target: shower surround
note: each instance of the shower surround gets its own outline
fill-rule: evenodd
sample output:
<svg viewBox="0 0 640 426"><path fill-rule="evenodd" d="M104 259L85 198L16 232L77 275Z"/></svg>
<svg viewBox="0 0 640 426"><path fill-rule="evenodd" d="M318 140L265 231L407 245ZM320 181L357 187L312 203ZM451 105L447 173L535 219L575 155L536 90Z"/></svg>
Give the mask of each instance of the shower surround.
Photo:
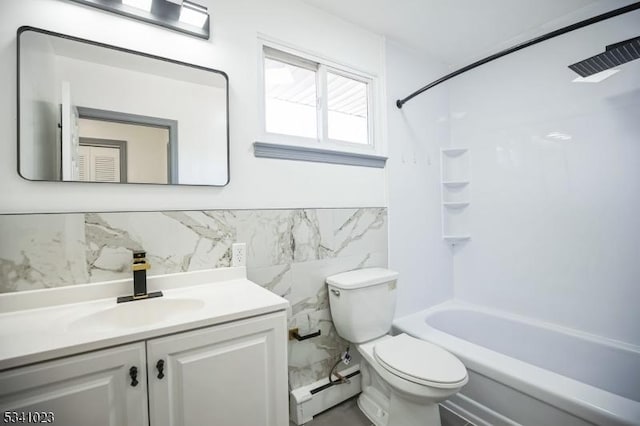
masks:
<svg viewBox="0 0 640 426"><path fill-rule="evenodd" d="M363 208L355 209L227 210L145 212L36 214L28 215L0 215L0 293L57 287L127 278L131 275L131 254L133 250L144 249L151 264L149 275L164 274L231 266L231 244L239 241L247 244L247 277L291 302L289 327L300 327L301 332L322 330L322 336L301 342L294 341L289 343L289 385L294 388L308 384L328 375L331 365L348 344L337 336L330 316L325 277L340 272L362 267L387 267L387 212L385 208Z"/></svg>

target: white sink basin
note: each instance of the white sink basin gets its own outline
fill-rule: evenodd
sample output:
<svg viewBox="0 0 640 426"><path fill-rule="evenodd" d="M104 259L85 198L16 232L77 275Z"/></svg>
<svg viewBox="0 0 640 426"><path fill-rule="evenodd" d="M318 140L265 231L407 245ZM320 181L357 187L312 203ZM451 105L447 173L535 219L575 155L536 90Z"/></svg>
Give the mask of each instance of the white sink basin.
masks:
<svg viewBox="0 0 640 426"><path fill-rule="evenodd" d="M76 320L69 324L69 329L79 330L83 329L87 330L121 328L133 328L150 325L162 322L170 318L193 312L202 309L205 305L204 301L199 299L173 298L162 298L156 298L122 303L106 309L89 314Z"/></svg>

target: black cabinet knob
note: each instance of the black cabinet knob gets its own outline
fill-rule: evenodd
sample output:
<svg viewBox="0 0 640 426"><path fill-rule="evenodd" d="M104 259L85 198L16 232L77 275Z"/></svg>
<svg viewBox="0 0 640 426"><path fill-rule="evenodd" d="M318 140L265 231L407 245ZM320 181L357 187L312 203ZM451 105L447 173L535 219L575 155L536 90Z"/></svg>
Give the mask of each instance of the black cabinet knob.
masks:
<svg viewBox="0 0 640 426"><path fill-rule="evenodd" d="M156 365L156 366L158 373L157 378L160 379L164 378L164 360L159 360Z"/></svg>
<svg viewBox="0 0 640 426"><path fill-rule="evenodd" d="M134 366L129 369L129 373L131 380L131 386L133 387L137 386L139 382L138 381L137 379L138 371L137 367Z"/></svg>

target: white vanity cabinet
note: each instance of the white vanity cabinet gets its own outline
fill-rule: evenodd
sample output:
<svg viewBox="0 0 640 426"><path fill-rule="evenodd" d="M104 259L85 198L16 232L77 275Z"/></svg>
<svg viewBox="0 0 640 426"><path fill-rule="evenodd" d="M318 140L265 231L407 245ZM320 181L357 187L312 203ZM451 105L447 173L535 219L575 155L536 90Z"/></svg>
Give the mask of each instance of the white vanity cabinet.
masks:
<svg viewBox="0 0 640 426"><path fill-rule="evenodd" d="M53 423L68 426L191 426L210 425L233 426L288 426L288 408L286 342L286 313L282 311L153 338L144 341L7 370L0 372L0 415L8 410L20 413L52 412L55 419Z"/></svg>
<svg viewBox="0 0 640 426"><path fill-rule="evenodd" d="M149 385L149 405L151 426L193 426L210 425L233 426L288 426L288 417L286 343L286 317L284 313L263 316L155 339L147 341L147 350ZM159 361L162 368L157 368Z"/></svg>
<svg viewBox="0 0 640 426"><path fill-rule="evenodd" d="M92 352L5 371L0 374L0 413L3 417L0 423L31 424L39 423L72 426L102 425L107 426L140 426L148 423L145 346L143 342Z"/></svg>

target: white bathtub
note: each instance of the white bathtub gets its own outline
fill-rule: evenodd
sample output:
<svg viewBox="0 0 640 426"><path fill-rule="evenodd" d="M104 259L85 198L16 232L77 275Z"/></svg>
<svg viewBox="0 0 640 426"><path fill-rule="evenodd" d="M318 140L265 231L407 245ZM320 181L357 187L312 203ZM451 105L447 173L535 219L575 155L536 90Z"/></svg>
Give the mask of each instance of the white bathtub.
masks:
<svg viewBox="0 0 640 426"><path fill-rule="evenodd" d="M442 346L460 358L469 370L470 380L460 393L444 404L448 407L478 424L544 426L595 425L640 425L640 347L607 340L557 326L464 303L452 301L394 321L395 329Z"/></svg>

